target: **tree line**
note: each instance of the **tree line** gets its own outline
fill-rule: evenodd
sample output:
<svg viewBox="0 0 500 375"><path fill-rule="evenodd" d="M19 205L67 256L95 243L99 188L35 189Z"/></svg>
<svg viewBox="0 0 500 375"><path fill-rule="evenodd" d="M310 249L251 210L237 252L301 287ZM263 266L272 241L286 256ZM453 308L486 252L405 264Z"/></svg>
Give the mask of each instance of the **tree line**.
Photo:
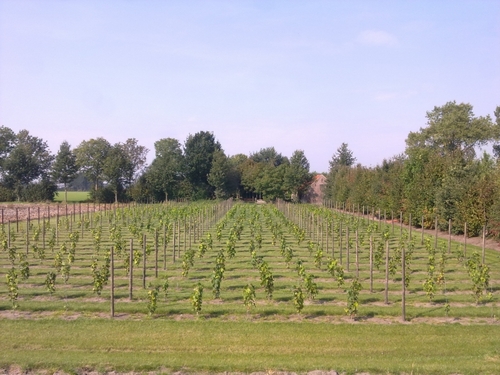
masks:
<svg viewBox="0 0 500 375"><path fill-rule="evenodd" d="M372 168L356 164L356 158L344 142L333 156L330 165L325 192L327 199L349 206L363 206L395 214L396 218L402 212L407 219L411 213L413 225L422 226L429 228L434 227L436 216L441 230L447 230L451 220L453 233L462 235L466 229L469 235L479 235L485 226L489 234L500 236L500 143L500 106L494 111L495 121L489 116L475 116L472 105L463 103L449 102L426 113L427 126L409 134L406 140L406 148L404 153L393 157ZM492 154L485 152L479 153L480 148L487 145L492 145Z"/></svg>
<svg viewBox="0 0 500 375"><path fill-rule="evenodd" d="M307 158L302 150L295 151L290 158L278 153L273 146L248 155L227 156L212 132L202 131L188 136L183 145L175 138L163 138L154 143L155 157L150 165L146 165L146 158L149 150L133 138L121 143L112 144L102 137L83 141L74 149L64 140L56 155L51 154L46 141L23 130L16 133L3 125L0 129L0 201L52 201L59 187L64 189L66 199L67 189L83 180L90 185L91 199L97 202L137 201L146 202L173 200L225 199L230 197L299 200L306 190L312 177Z"/></svg>

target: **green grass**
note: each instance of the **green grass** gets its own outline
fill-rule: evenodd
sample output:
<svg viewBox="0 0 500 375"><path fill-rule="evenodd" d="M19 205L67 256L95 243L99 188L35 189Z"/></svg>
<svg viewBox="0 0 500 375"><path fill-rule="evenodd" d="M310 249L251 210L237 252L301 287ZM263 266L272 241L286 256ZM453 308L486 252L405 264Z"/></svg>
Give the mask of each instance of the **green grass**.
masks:
<svg viewBox="0 0 500 375"><path fill-rule="evenodd" d="M0 343L0 367L16 364L25 369L62 369L73 374L82 369L104 371L146 371L161 370L168 372L181 370L189 372L244 372L278 370L302 372L314 370L334 370L351 374L364 371L374 374L382 373L443 374L497 374L500 362L500 326L462 325L402 325L342 324L338 325L303 322L233 322L201 319L197 321L176 321L161 320L123 321L81 318L73 321L55 319L2 321L2 339Z"/></svg>
<svg viewBox="0 0 500 375"><path fill-rule="evenodd" d="M84 202L88 201L90 197L89 192L75 191L68 191L67 194L67 200L72 203L74 202L78 203L79 202ZM58 191L55 196L54 199L55 202L64 202L65 192L63 191Z"/></svg>

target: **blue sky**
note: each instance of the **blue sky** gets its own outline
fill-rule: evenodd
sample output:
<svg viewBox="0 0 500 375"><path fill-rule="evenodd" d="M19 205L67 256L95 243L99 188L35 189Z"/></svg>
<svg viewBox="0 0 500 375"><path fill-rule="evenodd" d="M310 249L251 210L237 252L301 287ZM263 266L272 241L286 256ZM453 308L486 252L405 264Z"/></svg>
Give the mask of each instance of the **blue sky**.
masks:
<svg viewBox="0 0 500 375"><path fill-rule="evenodd" d="M346 141L360 164L372 166L404 151L407 134L426 125L425 113L452 100L473 104L475 115L492 116L495 107L500 105L500 1L189 1L46 1L0 0L0 124L17 131L23 129L46 140L54 154L65 139L75 148L83 140L102 136L113 143L135 138L150 150L149 161L154 157L154 141L172 136L183 143L187 136L202 130L213 131L228 155L247 154L272 146L288 157L297 149L303 149L314 171L327 171L329 161L342 142Z"/></svg>

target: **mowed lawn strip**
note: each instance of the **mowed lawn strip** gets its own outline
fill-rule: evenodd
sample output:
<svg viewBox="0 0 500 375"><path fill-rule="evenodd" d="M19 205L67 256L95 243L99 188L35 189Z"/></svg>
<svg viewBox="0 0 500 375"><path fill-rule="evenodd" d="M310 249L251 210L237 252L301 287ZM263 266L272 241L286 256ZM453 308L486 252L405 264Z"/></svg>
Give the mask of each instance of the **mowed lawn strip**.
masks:
<svg viewBox="0 0 500 375"><path fill-rule="evenodd" d="M85 202L89 200L90 198L90 193L86 191L68 191L67 194L67 198L68 202ZM55 202L64 202L65 195L65 191L58 191L55 196L54 199Z"/></svg>
<svg viewBox="0 0 500 375"><path fill-rule="evenodd" d="M18 365L25 369L44 369L74 372L80 369L94 369L100 371L145 371L165 369L169 371L183 370L190 372L254 371L281 370L301 372L316 370L335 370L350 373L360 372L379 373L447 374L451 373L472 374L497 374L500 367L500 326L447 324L443 325L413 324L334 324L298 322L223 322L214 320L184 321L147 320L142 321L93 319L82 318L71 321L56 319L26 320L0 320L1 335L0 346L0 366Z"/></svg>

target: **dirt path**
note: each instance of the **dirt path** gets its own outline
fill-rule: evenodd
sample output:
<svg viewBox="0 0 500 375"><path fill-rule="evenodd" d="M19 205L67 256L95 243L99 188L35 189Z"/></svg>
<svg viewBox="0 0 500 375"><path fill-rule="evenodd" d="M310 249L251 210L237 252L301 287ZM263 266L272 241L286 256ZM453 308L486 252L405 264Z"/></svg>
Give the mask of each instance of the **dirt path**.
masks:
<svg viewBox="0 0 500 375"><path fill-rule="evenodd" d="M114 209L118 207L126 207L130 205L126 204L118 204L120 205L110 204L80 203L72 203L68 204L58 203L0 203L0 223L4 223L20 221L25 221L29 218L32 221L36 221L51 217L72 215L79 216L82 214L90 212L96 212Z"/></svg>

